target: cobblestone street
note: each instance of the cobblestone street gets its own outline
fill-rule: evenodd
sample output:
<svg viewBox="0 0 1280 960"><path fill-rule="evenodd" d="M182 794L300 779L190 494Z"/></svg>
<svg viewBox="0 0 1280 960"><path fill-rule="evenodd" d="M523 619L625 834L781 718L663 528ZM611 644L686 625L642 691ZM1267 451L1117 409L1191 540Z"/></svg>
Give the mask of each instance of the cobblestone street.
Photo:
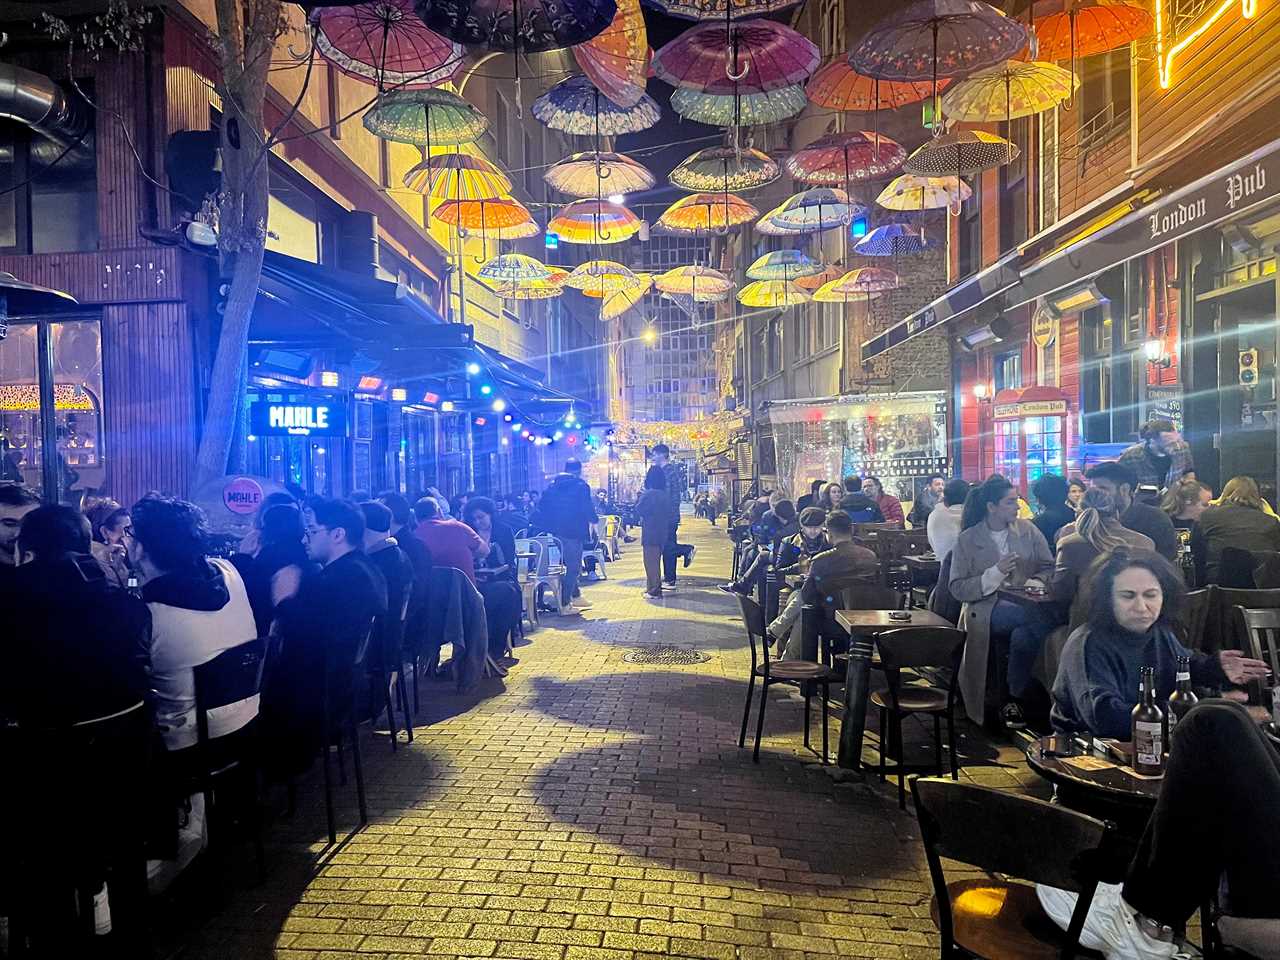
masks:
<svg viewBox="0 0 1280 960"><path fill-rule="evenodd" d="M474 697L461 701L444 682L425 683L416 740L392 755L384 735L364 735L371 823L357 834L353 787L339 787L339 846L324 845L323 792L317 775L300 790L300 810L270 827L267 881L253 886L249 870L227 877L225 899L198 929L175 934L167 955L186 958L497 957L567 960L625 960L632 957L784 958L839 955L891 959L935 957L926 874L913 816L898 812L894 784L835 784L802 746L802 709L774 687L759 766L736 744L750 654L733 599L712 588L729 574L730 547L723 530L686 516L680 533L699 550L678 591L659 604L643 600L639 543L608 568L608 580L583 585L590 606L581 617L545 616L504 680L486 680ZM1014 788L1023 776L1017 755L966 740L967 777ZM702 651L710 658L697 666L643 666L623 661L628 650L650 643L675 643ZM834 710L830 729L833 762L839 727Z"/></svg>

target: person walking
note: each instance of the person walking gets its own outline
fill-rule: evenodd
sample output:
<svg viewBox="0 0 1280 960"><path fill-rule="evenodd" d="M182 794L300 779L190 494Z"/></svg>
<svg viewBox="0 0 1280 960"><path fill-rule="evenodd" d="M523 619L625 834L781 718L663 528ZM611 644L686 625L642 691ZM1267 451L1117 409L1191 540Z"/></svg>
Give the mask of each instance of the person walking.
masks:
<svg viewBox="0 0 1280 960"><path fill-rule="evenodd" d="M661 564L670 526L670 502L666 488L666 476L661 468L654 466L647 471L644 482L644 491L636 502L635 510L641 525L641 540L643 561L646 577L646 588L644 594L645 599L662 599Z"/></svg>
<svg viewBox="0 0 1280 960"><path fill-rule="evenodd" d="M534 524L560 539L565 573L562 579L561 612L567 614L575 613L573 602L578 596L584 543L589 538L591 525L597 522L598 517L590 487L581 477L582 465L579 460L570 457L565 463L563 472L555 478L542 495Z"/></svg>
<svg viewBox="0 0 1280 960"><path fill-rule="evenodd" d="M683 546L678 543L678 530L681 514L682 495L686 483L683 469L671 460L669 447L665 444L657 444L651 450L653 465L663 471L667 483L666 491L670 505L670 514L668 522L668 535L663 554L663 585L669 588L676 587L677 559L683 555L686 567L693 559L694 550L693 546Z"/></svg>

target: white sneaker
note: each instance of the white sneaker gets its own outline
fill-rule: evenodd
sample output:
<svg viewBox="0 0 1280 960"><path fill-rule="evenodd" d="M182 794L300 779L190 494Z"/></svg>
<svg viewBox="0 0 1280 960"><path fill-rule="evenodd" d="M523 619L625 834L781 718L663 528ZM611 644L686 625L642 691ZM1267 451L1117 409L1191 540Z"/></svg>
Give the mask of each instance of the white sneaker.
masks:
<svg viewBox="0 0 1280 960"><path fill-rule="evenodd" d="M1086 948L1100 951L1110 960L1170 960L1177 952L1177 943L1159 940L1147 933L1138 922L1136 912L1122 898L1120 885L1099 884L1081 932L1080 945ZM1060 928L1066 931L1078 899L1078 894L1043 885L1036 885L1036 892L1042 907Z"/></svg>

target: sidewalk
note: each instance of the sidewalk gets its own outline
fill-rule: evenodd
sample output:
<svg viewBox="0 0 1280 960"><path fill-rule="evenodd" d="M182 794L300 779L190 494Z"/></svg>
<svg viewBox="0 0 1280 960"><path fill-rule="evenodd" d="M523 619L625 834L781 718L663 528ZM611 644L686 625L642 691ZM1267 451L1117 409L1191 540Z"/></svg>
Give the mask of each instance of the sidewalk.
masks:
<svg viewBox="0 0 1280 960"><path fill-rule="evenodd" d="M776 958L827 956L933 960L937 949L929 914L929 885L912 815L898 812L894 784L835 784L802 746L802 710L772 693L759 766L737 744L750 653L733 599L713 589L730 571L730 544L723 531L686 515L680 538L697 546L698 555L674 594L659 602L645 600L638 542L608 568L609 581L583 584L590 607L580 616L545 616L505 680L487 680L478 694L462 703L444 684L425 684L416 742L392 755L383 735L364 741L371 824L333 851L324 851L323 793L316 782L302 789L303 809L272 829L268 881L258 886L227 882L229 901L168 955L186 958L511 957L557 960L624 960L631 957ZM990 758L964 773L976 781L1015 787L1026 778L1017 757L965 742ZM650 644L678 644L710 657L695 666L642 665L624 661L626 652ZM338 787L340 835L356 824L353 787ZM830 739L833 758L840 726L833 712ZM821 743L815 710L814 746Z"/></svg>

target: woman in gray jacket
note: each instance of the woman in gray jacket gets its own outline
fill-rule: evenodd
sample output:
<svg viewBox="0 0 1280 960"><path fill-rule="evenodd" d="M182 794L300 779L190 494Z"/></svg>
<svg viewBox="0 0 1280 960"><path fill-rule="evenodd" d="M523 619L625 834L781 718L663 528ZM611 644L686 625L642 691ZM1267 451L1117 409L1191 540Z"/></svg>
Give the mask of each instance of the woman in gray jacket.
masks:
<svg viewBox="0 0 1280 960"><path fill-rule="evenodd" d="M963 603L960 625L968 634L958 682L968 716L976 723L983 723L987 696L986 681L991 642L995 639L998 659L996 672L1004 689L1009 643L1038 646L1050 627L1024 606L997 599L997 590L1004 585L1019 586L1033 576L1047 583L1055 562L1043 535L1030 521L1018 519L1018 491L1004 478L995 474L969 492L964 509L961 533L953 549L949 584L952 595ZM1007 689L997 690L1004 702L1000 718L1013 729L1026 725L1021 708L1009 698Z"/></svg>

